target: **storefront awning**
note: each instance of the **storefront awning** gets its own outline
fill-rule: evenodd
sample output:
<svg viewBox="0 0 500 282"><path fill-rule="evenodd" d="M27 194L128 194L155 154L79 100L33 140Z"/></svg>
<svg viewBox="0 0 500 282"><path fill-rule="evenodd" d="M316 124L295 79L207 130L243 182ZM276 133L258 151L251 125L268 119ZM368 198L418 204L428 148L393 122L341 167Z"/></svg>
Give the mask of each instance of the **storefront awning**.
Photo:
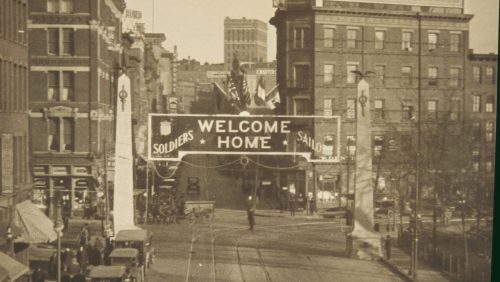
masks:
<svg viewBox="0 0 500 282"><path fill-rule="evenodd" d="M3 281L6 279L9 279L9 281L13 281L17 279L28 272L29 271L29 267L17 261L3 252L0 252L0 280Z"/></svg>
<svg viewBox="0 0 500 282"><path fill-rule="evenodd" d="M42 243L55 241L57 239L57 235L54 229L54 224L41 210L28 200L17 204L16 209L15 225L22 228L23 232L20 237L16 238L16 242L37 243Z"/></svg>

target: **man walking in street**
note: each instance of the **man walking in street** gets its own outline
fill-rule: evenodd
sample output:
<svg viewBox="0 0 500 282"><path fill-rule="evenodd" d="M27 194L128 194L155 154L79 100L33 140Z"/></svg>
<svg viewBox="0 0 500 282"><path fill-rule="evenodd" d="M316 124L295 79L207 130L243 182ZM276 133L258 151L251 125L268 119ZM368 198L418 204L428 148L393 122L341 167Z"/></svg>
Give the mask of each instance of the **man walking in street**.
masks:
<svg viewBox="0 0 500 282"><path fill-rule="evenodd" d="M252 197L251 195L248 196L247 211L247 216L249 224L249 230L253 230L254 229L255 221L255 214L254 216L255 208L255 202Z"/></svg>
<svg viewBox="0 0 500 282"><path fill-rule="evenodd" d="M390 235L387 235L385 241L385 246L386 256L389 261L391 258L391 248L392 248L391 244L392 244Z"/></svg>

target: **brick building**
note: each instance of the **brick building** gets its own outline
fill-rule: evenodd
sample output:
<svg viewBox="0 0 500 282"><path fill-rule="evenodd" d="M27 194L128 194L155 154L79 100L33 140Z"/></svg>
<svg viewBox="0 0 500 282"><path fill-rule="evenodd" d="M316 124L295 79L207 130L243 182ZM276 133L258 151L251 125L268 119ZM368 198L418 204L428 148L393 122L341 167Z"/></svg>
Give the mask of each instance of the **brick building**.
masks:
<svg viewBox="0 0 500 282"><path fill-rule="evenodd" d="M99 176L103 174L103 152L105 142L113 145L114 135L114 108L117 76L121 65L121 19L126 3L122 0L108 0L104 1L90 0L35 0L30 2L29 16L30 94L30 115L33 164L36 186L34 192L34 200L52 212L56 200L63 200L63 209L67 212L81 210L86 198L95 198L97 190Z"/></svg>
<svg viewBox="0 0 500 282"><path fill-rule="evenodd" d="M243 19L233 19L226 17L224 21L224 63L226 66L230 66L235 53L242 63L248 63L267 62L267 24L259 20L242 18Z"/></svg>
<svg viewBox="0 0 500 282"><path fill-rule="evenodd" d="M471 53L468 57L467 65L466 88L466 119L471 123L474 144L473 157L473 170L477 174L479 181L480 189L478 193L482 199L485 206L492 207L493 203L495 160L496 123L498 82L498 55L494 54L475 54Z"/></svg>
<svg viewBox="0 0 500 282"><path fill-rule="evenodd" d="M8 221L13 212L13 208L16 203L28 198L31 192L32 184L30 165L29 141L28 90L28 43L26 29L27 7L27 1L5 1L2 5L2 10L0 14L1 21L0 36L0 146L0 168L1 172L0 181L0 221Z"/></svg>
<svg viewBox="0 0 500 282"><path fill-rule="evenodd" d="M315 169L318 173L319 187L323 186L326 179L331 179L331 190L342 193L353 192L353 160L356 150L355 143L356 99L358 76L352 71L373 72L367 79L370 86L370 104L374 158L376 181L381 192L387 193L397 187L412 187L416 178L410 174L403 178L393 167L402 160L379 167L377 158L383 150L394 151L398 148L415 146L417 98L420 89L421 97L422 123L425 128L435 128L446 115L450 127L456 127L464 117L462 113L466 107L465 92L466 83L464 79L467 63L469 25L472 15L464 14L462 1L389 1L368 0L362 1L332 1L289 0L281 1L271 22L277 28L277 77L282 95L282 113L294 115L339 115L342 121L342 131L340 136L333 136L334 140L340 139L341 149L340 160L345 160L334 167L317 165ZM303 170L312 170L311 165L303 164ZM316 182L309 178L310 188ZM405 162L414 162L414 158L407 158Z"/></svg>

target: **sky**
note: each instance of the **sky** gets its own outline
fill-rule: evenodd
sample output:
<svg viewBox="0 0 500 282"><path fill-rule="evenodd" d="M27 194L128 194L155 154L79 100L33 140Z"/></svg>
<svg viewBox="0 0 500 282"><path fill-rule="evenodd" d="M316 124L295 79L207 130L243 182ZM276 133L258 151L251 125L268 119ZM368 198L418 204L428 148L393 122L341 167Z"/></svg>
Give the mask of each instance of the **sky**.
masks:
<svg viewBox="0 0 500 282"><path fill-rule="evenodd" d="M276 29L268 23L275 11L270 0L126 0L127 8L142 11L143 22L146 23L146 32L153 32L164 33L167 38L163 45L169 50L173 50L173 46L177 45L179 58L192 58L201 62L218 63L223 62L223 23L226 16L233 18L252 18L262 20L268 24L268 61L274 60L276 52ZM474 16L470 23L470 48L473 48L475 53L498 53L499 0L465 0L465 12ZM154 26L153 23L153 1L154 1Z"/></svg>

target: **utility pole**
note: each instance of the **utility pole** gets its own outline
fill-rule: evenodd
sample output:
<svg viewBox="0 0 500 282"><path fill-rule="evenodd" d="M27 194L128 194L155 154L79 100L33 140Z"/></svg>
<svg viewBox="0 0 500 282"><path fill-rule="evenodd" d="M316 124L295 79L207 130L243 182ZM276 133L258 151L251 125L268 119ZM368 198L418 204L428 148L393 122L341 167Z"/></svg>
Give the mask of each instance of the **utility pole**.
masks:
<svg viewBox="0 0 500 282"><path fill-rule="evenodd" d="M108 159L107 144L107 140L104 140L104 187L105 207L105 213L104 218L105 216L105 222L104 231L106 238L108 238L110 225L109 224L109 201L108 180Z"/></svg>
<svg viewBox="0 0 500 282"><path fill-rule="evenodd" d="M413 252L412 257L412 262L411 271L413 280L417 281L418 277L417 275L418 263L418 238L419 234L418 227L418 210L419 200L420 178L420 165L421 143L421 62L422 48L421 39L422 41L421 31L422 21L420 13L415 13L418 21L418 72L417 95L417 112L418 110L417 119L417 145L416 168L416 175L414 199L415 204L413 209L414 225L413 232L414 230L414 241L412 249Z"/></svg>

